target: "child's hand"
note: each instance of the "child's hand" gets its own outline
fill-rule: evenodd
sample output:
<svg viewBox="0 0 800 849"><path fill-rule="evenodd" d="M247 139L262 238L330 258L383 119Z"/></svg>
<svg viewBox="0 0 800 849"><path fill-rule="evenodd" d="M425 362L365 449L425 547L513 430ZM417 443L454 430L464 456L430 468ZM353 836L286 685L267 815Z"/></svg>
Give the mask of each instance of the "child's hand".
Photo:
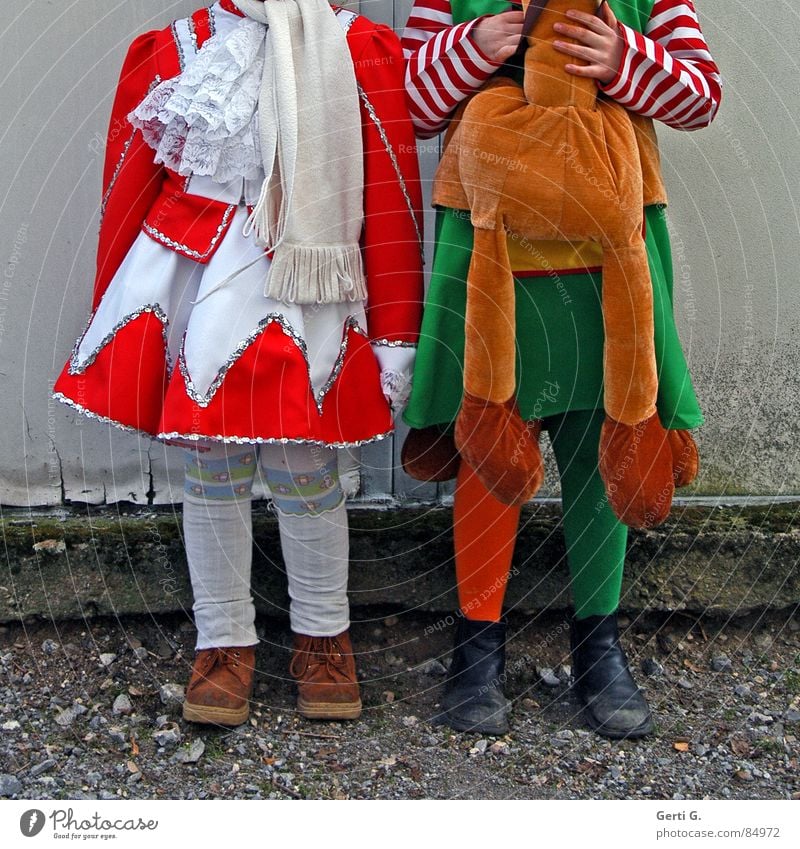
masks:
<svg viewBox="0 0 800 849"><path fill-rule="evenodd" d="M490 60L500 63L504 62L515 53L520 42L524 16L523 11L508 11L484 18L471 30L471 36L479 48Z"/></svg>
<svg viewBox="0 0 800 849"><path fill-rule="evenodd" d="M565 14L582 26L574 26L562 23L556 23L553 28L557 33L577 40L580 44L572 44L560 41L554 41L555 50L584 60L590 64L584 65L566 64L565 69L568 73L578 76L589 77L605 84L610 82L615 76L623 55L624 43L618 29L618 22L607 2L603 2L598 11L597 16L571 10Z"/></svg>

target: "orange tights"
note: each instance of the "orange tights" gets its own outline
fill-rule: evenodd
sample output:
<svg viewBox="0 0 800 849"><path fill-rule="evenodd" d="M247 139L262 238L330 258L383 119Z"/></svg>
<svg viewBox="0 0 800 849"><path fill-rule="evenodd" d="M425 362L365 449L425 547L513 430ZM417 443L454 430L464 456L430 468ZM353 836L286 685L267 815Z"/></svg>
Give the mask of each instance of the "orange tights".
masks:
<svg viewBox="0 0 800 849"><path fill-rule="evenodd" d="M494 498L485 488L468 464L462 461L458 472L454 502L454 534L459 602L462 611L467 619L481 621L499 621L511 565L521 508L505 505Z"/></svg>

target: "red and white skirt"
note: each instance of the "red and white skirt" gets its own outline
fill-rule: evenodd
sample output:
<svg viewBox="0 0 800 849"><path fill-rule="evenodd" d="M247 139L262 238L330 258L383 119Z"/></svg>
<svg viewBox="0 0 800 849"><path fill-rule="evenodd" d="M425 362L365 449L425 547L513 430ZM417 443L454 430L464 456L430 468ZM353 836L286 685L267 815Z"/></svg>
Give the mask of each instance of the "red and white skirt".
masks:
<svg viewBox="0 0 800 849"><path fill-rule="evenodd" d="M318 442L334 446L357 445L387 436L392 430L392 413L382 390L380 368L367 336L363 301L304 306L284 303L265 297L263 287L270 260L255 242L241 233L248 211L242 205L209 263L199 264L140 233L77 342L53 389L52 396L91 417L162 440L210 440L241 443ZM259 258L263 259L206 295L232 272Z"/></svg>

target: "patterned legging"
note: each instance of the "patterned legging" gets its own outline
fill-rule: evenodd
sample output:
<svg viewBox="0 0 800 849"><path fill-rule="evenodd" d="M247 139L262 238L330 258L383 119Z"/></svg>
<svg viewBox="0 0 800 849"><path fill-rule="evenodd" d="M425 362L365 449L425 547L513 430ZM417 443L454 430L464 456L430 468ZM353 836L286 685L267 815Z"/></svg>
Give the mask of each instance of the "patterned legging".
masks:
<svg viewBox="0 0 800 849"><path fill-rule="evenodd" d="M255 612L251 587L252 549L252 487L258 463L269 487L278 514L281 544L288 580L292 631L313 636L335 636L350 627L347 588L349 546L345 499L339 479L336 450L318 444L228 445L206 441L185 450L185 476L183 522L186 551L192 584L198 648L256 645Z"/></svg>

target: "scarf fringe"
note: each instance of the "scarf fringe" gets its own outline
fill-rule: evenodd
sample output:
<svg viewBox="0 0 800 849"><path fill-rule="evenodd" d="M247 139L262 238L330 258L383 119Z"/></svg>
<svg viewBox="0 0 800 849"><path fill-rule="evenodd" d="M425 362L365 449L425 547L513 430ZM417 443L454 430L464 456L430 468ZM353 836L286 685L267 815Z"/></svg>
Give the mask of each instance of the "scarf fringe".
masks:
<svg viewBox="0 0 800 849"><path fill-rule="evenodd" d="M289 303L314 304L367 300L367 289L361 253L359 244L317 246L281 243L275 251L264 293L267 297Z"/></svg>

